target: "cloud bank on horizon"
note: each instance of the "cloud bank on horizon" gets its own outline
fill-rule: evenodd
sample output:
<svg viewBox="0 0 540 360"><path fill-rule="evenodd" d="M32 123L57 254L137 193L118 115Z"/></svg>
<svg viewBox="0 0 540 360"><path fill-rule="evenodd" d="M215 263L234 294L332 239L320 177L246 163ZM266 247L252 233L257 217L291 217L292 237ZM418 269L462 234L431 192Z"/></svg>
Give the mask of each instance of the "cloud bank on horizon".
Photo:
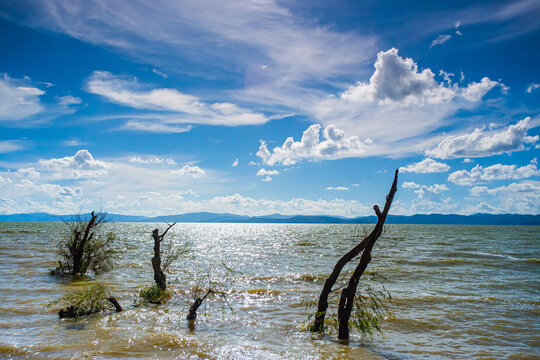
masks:
<svg viewBox="0 0 540 360"><path fill-rule="evenodd" d="M394 169L399 168L401 189L391 212L398 214L429 213L540 213L540 171L537 166L540 137L538 53L533 50L540 26L534 14L539 14L540 4L530 0L468 3L457 8L442 3L430 6L377 3L358 11L356 2L329 3L314 7L303 1L287 5L273 1L155 1L151 6L141 1L5 1L0 4L1 56L0 64L0 213L45 212L60 214L99 208L122 214L158 215L199 211L226 212L248 215L289 214L357 216L370 214L371 204L383 202ZM385 19L378 17L384 7Z"/></svg>

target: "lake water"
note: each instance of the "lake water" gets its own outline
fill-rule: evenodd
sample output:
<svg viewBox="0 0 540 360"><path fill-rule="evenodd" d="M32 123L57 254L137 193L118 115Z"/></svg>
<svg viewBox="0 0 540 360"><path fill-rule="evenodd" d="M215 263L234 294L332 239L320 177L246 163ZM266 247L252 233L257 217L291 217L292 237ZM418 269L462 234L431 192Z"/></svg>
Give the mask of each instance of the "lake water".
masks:
<svg viewBox="0 0 540 360"><path fill-rule="evenodd" d="M192 249L191 257L179 261L168 270L174 297L162 306L139 305L138 291L153 281L150 259L152 255L151 231L156 227L165 228L164 224L134 223L107 224L118 232L121 258L116 269L93 279L108 285L125 310L121 313L107 313L76 321L59 319L54 308L45 308L46 304L76 287L83 285L49 276L47 271L55 265L55 243L65 226L60 223L0 223L0 358L83 358L285 359L540 359L540 226L461 226L391 225L375 247L369 268L386 277L385 286L391 292L390 315L382 324L383 334L367 340L354 333L350 346L337 343L335 335L319 336L299 331L299 326L308 316L303 301L317 298L324 282L338 258L356 244L363 227L352 225L276 224L177 224L167 235L164 243L189 241ZM222 302L212 301L200 309L195 330L189 330L185 320L190 298L184 293L209 272L220 277L224 262L235 271L228 300L232 311Z"/></svg>

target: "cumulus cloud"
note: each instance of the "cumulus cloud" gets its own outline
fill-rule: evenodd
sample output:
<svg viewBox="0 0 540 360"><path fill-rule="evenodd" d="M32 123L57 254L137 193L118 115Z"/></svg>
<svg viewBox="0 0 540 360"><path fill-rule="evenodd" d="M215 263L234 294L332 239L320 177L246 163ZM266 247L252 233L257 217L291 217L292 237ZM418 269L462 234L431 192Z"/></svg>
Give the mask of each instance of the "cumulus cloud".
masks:
<svg viewBox="0 0 540 360"><path fill-rule="evenodd" d="M91 153L87 150L83 149L76 152L75 156L68 156L61 158L55 158L47 160L42 159L39 161L39 165L54 172L53 176L57 178L68 179L91 178L98 178L107 174L109 170L115 167L114 165L106 162L94 159Z"/></svg>
<svg viewBox="0 0 540 360"><path fill-rule="evenodd" d="M436 194L440 194L444 191L449 191L449 188L444 184L423 185L412 182L404 182L402 187L408 189L417 189L413 191L418 194L418 198L421 199L425 197L427 193Z"/></svg>
<svg viewBox="0 0 540 360"><path fill-rule="evenodd" d="M485 186L475 186L469 190L470 195L476 198L478 197L487 198L491 204L487 210L497 213L511 213L538 214L540 211L540 181L530 181L517 182L493 188L489 188ZM485 200L483 203L488 204Z"/></svg>
<svg viewBox="0 0 540 360"><path fill-rule="evenodd" d="M408 165L404 167L400 167L399 170L401 172L424 173L429 173L446 172L451 168L448 165L434 160L430 158L426 158L420 162Z"/></svg>
<svg viewBox="0 0 540 360"><path fill-rule="evenodd" d="M16 175L20 177L32 179L36 179L40 177L41 174L32 167L30 168L22 168L18 170L17 169Z"/></svg>
<svg viewBox="0 0 540 360"><path fill-rule="evenodd" d="M328 186L327 188L326 186L326 190L343 191L347 191L350 189L347 187L340 186L336 187Z"/></svg>
<svg viewBox="0 0 540 360"><path fill-rule="evenodd" d="M484 157L507 152L519 151L524 149L526 144L534 144L539 140L539 136L527 136L527 130L529 129L530 117L526 118L505 129L494 131L486 131L482 128L477 128L471 133L460 135L447 136L438 146L430 150L426 151L426 155L437 158L447 159L460 158Z"/></svg>
<svg viewBox="0 0 540 360"><path fill-rule="evenodd" d="M527 87L526 92L528 93L532 93L532 91L537 89L540 88L540 84L536 83L532 83Z"/></svg>
<svg viewBox="0 0 540 360"><path fill-rule="evenodd" d="M44 106L41 104L40 97L46 93L33 85L27 79L21 80L13 79L4 74L0 78L0 121L17 121L26 118L44 111Z"/></svg>
<svg viewBox="0 0 540 360"><path fill-rule="evenodd" d="M451 201L451 197L446 197L444 193L450 190L445 184L438 184L428 185L418 184L414 182L404 182L402 185L403 188L410 190L417 194L417 198L412 201L410 209L411 213L448 213L453 212L457 209L457 205Z"/></svg>
<svg viewBox="0 0 540 360"><path fill-rule="evenodd" d="M485 77L479 83L474 82L465 87L451 86L450 82L449 73L443 72L446 76L445 80L449 85L435 81L435 75L429 68L419 71L418 66L413 59L400 57L396 48L392 48L385 52L381 51L377 55L377 59L374 65L375 70L368 82L359 82L340 95L342 99L357 102L372 102L376 101L380 104L403 104L407 105L414 104L420 105L427 104L436 104L448 102L454 99L462 98L472 102L478 101L490 90L500 83Z"/></svg>
<svg viewBox="0 0 540 360"><path fill-rule="evenodd" d="M496 180L521 179L537 175L540 175L540 172L537 168L537 161L535 157L529 165L518 167L515 165L507 165L497 164L483 168L481 165L477 165L469 171L465 170L462 170L454 172L449 175L448 180L459 185L471 185L479 183L484 183Z"/></svg>
<svg viewBox="0 0 540 360"><path fill-rule="evenodd" d="M159 164L172 165L176 165L176 163L173 159L169 158L152 157L150 158L144 159L139 156L132 156L128 159L130 163L139 164Z"/></svg>
<svg viewBox="0 0 540 360"><path fill-rule="evenodd" d="M260 157L264 164L272 166L278 164L287 165L292 165L304 159L313 160L317 160L338 159L352 157L360 157L366 155L366 148L372 143L369 139L362 141L356 136L347 136L345 132L332 125L327 126L322 133L324 140L320 142L320 135L321 125L314 124L304 131L300 141L295 141L293 137L288 137L281 147L275 147L271 153L268 149L266 142L262 140L258 152L255 154Z"/></svg>
<svg viewBox="0 0 540 360"><path fill-rule="evenodd" d="M433 146L438 136L434 136L437 130L452 125L463 126L453 115L461 109L472 109L480 105L482 98L495 86L502 87L502 83L485 78L478 82L472 82L467 84L451 83L450 75L440 83L431 69L421 69L413 59L400 56L396 48L378 52L374 66L375 70L368 81L361 81L351 86L340 94L323 97L307 108L307 112L323 125L333 124L351 135L373 139L373 144L368 151L369 155L384 155L403 156L408 153L424 151Z"/></svg>
<svg viewBox="0 0 540 360"><path fill-rule="evenodd" d="M170 171L171 174L176 175L183 177L188 177L197 178L205 176L206 172L202 169L199 166L186 164L181 169L175 170Z"/></svg>
<svg viewBox="0 0 540 360"><path fill-rule="evenodd" d="M269 176L278 175L279 173L279 171L274 169L275 170L267 170L263 168L262 168L257 172L257 176L264 176L271 175Z"/></svg>
<svg viewBox="0 0 540 360"><path fill-rule="evenodd" d="M431 48L435 46L440 45L446 42L451 39L452 36L447 34L441 34L435 39L431 42L430 47Z"/></svg>
<svg viewBox="0 0 540 360"><path fill-rule="evenodd" d="M182 123L233 126L265 124L269 120L266 116L238 106L232 103L226 102L207 103L195 96L183 93L175 89L164 88L150 89L148 85L140 84L135 78L119 77L105 71L96 71L87 79L86 88L90 93L100 95L114 103L136 109L157 111L161 112L145 116L150 116L156 124L152 127L152 122L145 121L132 115L126 116L129 121L124 128L129 129L142 130L146 129L155 132L160 129L164 132L181 132L174 126ZM179 129L185 131L187 127Z"/></svg>

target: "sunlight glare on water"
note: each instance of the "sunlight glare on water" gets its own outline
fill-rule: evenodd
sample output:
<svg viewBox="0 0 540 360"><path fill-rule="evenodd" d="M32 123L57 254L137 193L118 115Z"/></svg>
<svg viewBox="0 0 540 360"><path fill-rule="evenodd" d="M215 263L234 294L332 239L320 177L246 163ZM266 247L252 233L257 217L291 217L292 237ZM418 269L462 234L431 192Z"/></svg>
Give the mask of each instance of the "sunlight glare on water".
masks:
<svg viewBox="0 0 540 360"><path fill-rule="evenodd" d="M150 263L153 243L150 236L152 229L163 224L135 223L108 224L119 234L121 258L116 269L93 279L108 285L125 309L123 313L94 315L82 320L59 320L55 308L44 308L49 302L58 298L70 289L85 285L49 276L47 270L55 266L55 242L65 225L58 223L0 223L0 355L25 358L67 358L88 356L94 358L271 359L423 359L539 358L539 248L540 228L523 226L456 226L392 225L384 238L376 244L370 267L386 277L385 284L392 294L391 314L383 324L384 335L376 335L372 341L355 335L350 346L339 344L333 335L321 337L299 331L299 326L308 316L303 301L316 299L325 280L338 258L356 244L362 228L354 225L274 224L178 224L168 233L165 242L190 242L192 251L190 256L172 265L168 272L174 296L164 306L140 305L138 290L152 283L153 275ZM190 303L185 290L200 283L201 276L209 271L218 278L225 275L222 262L234 270L234 280L229 297L232 311L221 302L210 302L200 309L195 331L189 330L184 319Z"/></svg>

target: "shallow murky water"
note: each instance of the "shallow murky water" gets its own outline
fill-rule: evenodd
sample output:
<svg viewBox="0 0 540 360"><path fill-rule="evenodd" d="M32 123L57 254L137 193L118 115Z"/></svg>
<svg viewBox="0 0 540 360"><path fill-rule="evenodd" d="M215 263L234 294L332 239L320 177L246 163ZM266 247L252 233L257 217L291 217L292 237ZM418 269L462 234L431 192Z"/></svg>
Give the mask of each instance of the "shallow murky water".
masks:
<svg viewBox="0 0 540 360"><path fill-rule="evenodd" d="M540 284L540 227L514 226L453 226L391 225L386 235L398 239L381 239L376 245L370 267L386 277L385 284L392 294L391 315L383 322L384 335L376 335L372 341L355 335L349 346L339 344L333 336L318 337L297 329L308 313L303 304L305 299L315 299L338 257L354 246L361 227L350 225L254 224L176 224L164 241L192 243L192 256L173 265L169 271L174 296L167 304L159 306L139 305L138 290L152 282L151 258L152 250L151 230L164 224L132 223L109 224L119 234L121 257L117 269L87 281L99 281L109 286L126 311L92 316L78 321L58 319L55 308L45 308L46 304L73 288L85 284L50 277L47 270L55 266L55 242L64 225L60 223L0 223L0 358L83 358L278 359L464 359L540 359ZM200 282L201 276L209 271L218 276L223 262L236 271L229 300L233 312L221 302L212 302L200 309L195 331L188 330L185 318L189 299L183 291Z"/></svg>

